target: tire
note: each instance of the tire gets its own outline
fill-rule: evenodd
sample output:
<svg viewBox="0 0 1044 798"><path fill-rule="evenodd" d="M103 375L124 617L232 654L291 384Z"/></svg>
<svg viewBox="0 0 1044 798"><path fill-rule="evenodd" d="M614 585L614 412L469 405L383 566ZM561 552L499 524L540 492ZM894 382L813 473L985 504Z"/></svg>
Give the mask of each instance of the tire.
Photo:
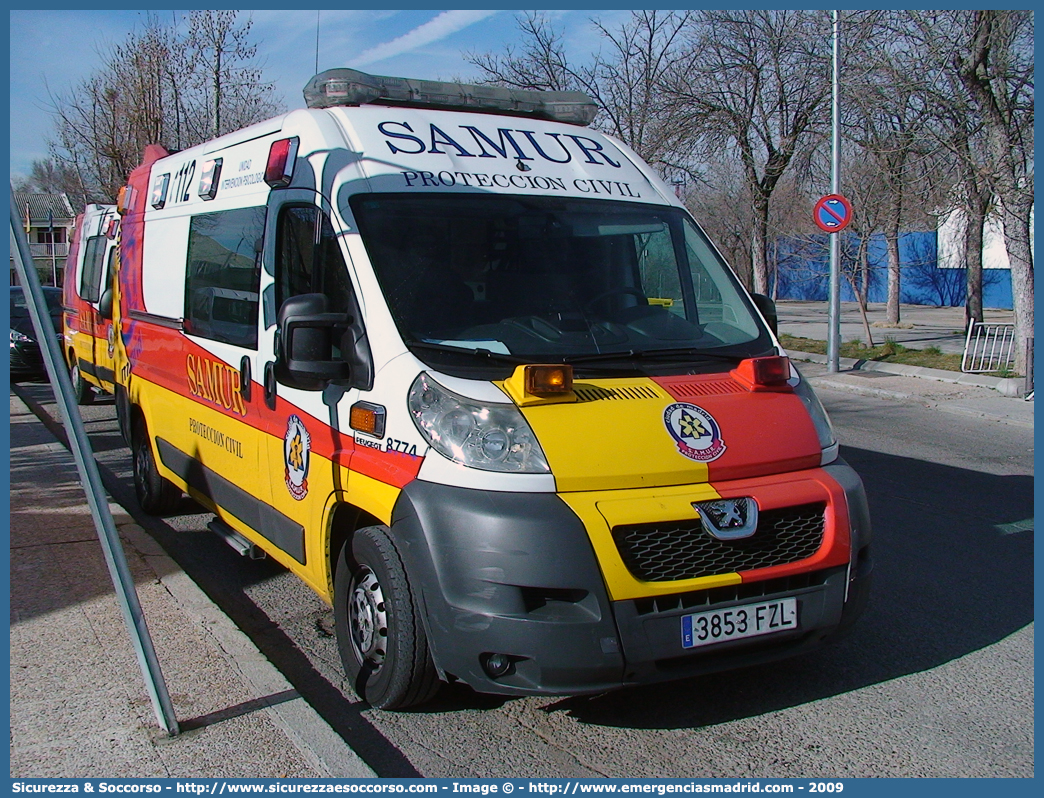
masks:
<svg viewBox="0 0 1044 798"><path fill-rule="evenodd" d="M431 699L439 689L440 681L432 660L419 610L419 604L400 557L385 526L361 528L343 547L336 572L334 596L335 626L339 651L345 671L359 697L378 709L400 709L420 704Z"/></svg>
<svg viewBox="0 0 1044 798"><path fill-rule="evenodd" d="M133 472L135 491L139 505L144 512L151 515L166 515L174 511L180 501L182 493L178 487L159 474L152 450L151 441L144 421L140 417L135 420L132 435L132 448Z"/></svg>
<svg viewBox="0 0 1044 798"><path fill-rule="evenodd" d="M92 388L87 382L83 380L77 361L73 355L71 367L70 368L70 380L72 384L73 394L77 405L88 405L92 403L94 399L94 393Z"/></svg>

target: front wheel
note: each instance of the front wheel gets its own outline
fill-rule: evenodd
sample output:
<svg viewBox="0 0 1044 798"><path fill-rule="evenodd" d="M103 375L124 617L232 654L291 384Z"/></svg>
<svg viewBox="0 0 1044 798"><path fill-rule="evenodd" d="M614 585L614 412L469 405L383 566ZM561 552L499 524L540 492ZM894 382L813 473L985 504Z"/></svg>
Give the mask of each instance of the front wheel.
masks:
<svg viewBox="0 0 1044 798"><path fill-rule="evenodd" d="M147 428L143 419L139 417L135 420L132 433L132 451L134 483L137 500L142 510L151 515L164 515L172 512L179 503L182 493L179 488L160 474L156 465Z"/></svg>
<svg viewBox="0 0 1044 798"><path fill-rule="evenodd" d="M74 358L70 367L70 380L72 384L74 399L78 405L88 405L92 403L94 398L94 394L90 385L83 379L77 362Z"/></svg>
<svg viewBox="0 0 1044 798"><path fill-rule="evenodd" d="M430 653L415 594L410 584L400 556L385 527L361 528L342 549L336 571L334 596L335 628L341 660L357 694L372 706L382 709L399 709L423 703L434 696L440 684Z"/></svg>

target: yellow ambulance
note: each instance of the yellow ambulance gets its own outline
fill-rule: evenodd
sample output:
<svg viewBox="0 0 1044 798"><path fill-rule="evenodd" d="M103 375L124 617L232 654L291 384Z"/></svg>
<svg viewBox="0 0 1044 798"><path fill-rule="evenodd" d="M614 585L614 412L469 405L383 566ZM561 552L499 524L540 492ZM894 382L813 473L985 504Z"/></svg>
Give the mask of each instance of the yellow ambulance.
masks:
<svg viewBox="0 0 1044 798"><path fill-rule="evenodd" d="M76 219L64 276L63 291L63 350L77 402L82 405L93 401L95 387L111 395L115 384L114 365L116 332L112 320L112 282L117 251L119 220L114 205L89 204Z"/></svg>

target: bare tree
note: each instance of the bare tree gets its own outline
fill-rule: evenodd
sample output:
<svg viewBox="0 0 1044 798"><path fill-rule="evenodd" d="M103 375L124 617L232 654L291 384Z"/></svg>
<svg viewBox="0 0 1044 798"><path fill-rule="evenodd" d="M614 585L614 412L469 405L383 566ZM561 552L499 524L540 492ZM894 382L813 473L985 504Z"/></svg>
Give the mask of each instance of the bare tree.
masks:
<svg viewBox="0 0 1044 798"><path fill-rule="evenodd" d="M86 205L87 200L84 194L84 189L80 177L73 168L58 162L51 158L32 160L29 177L15 178L13 182L14 190L35 193L62 193L69 194L70 198L82 200Z"/></svg>
<svg viewBox="0 0 1044 798"><path fill-rule="evenodd" d="M867 347L874 347L874 341L867 314L869 294L876 275L870 264L870 248L873 237L884 229L884 221L892 202L882 171L872 158L868 158L864 149L846 137L842 144L842 172L845 176L844 193L851 201L855 210L853 218L842 239L840 272L852 289L859 307Z"/></svg>
<svg viewBox="0 0 1044 798"><path fill-rule="evenodd" d="M861 51L865 62L854 87L848 107L846 133L860 148L862 157L872 164L878 175L875 181L878 196L865 198L878 205L880 229L886 240L888 265L887 324L896 326L900 321L901 277L900 234L913 222L935 221L926 217L925 210L940 172L937 141L930 136L931 105L910 75L919 75L925 67L916 41L902 35L902 17L893 13L880 16L873 35Z"/></svg>
<svg viewBox="0 0 1044 798"><path fill-rule="evenodd" d="M982 319L982 227L994 203L1002 221L1011 270L1014 315L1016 326L1016 369L1025 370L1026 343L1033 335L1033 270L1029 223L1033 202L1033 14L1028 11L950 11L906 11L908 37L916 37L923 66L934 78L920 89L930 98L936 111L937 138L948 147L961 177L955 203L968 221L964 243L968 278L967 319Z"/></svg>
<svg viewBox="0 0 1044 798"><path fill-rule="evenodd" d="M587 91L589 70L574 67L565 51L563 39L544 14L530 12L515 19L521 40L521 48L508 45L504 53L467 53L465 58L484 72L486 82L514 88L543 91Z"/></svg>
<svg viewBox="0 0 1044 798"><path fill-rule="evenodd" d="M749 186L744 177L738 158L723 157L713 168L706 171L700 184L686 186L681 198L728 261L741 281L747 286L751 286L751 245L750 232L752 224Z"/></svg>
<svg viewBox="0 0 1044 798"><path fill-rule="evenodd" d="M185 36L161 24L156 17L150 17L143 29L134 31L103 54L103 66L74 87L51 98L54 133L49 145L55 163L81 177L82 193L95 201L113 201L129 173L139 163L145 145L158 142L178 149L204 142L218 130L225 132L259 121L278 112L271 85L260 81L260 67L250 66L254 48L245 44L250 24L237 25L237 12L191 12L195 24ZM222 54L214 61L215 45ZM207 30L215 35L210 41L205 38ZM214 128L215 120L225 128Z"/></svg>
<svg viewBox="0 0 1044 798"><path fill-rule="evenodd" d="M802 142L827 122L828 114L822 112L830 92L828 30L821 12L757 10L752 11L704 11L696 13L687 27L686 56L675 61L665 82L668 108L688 118L691 137L701 140L709 162L730 145L738 151L749 193L752 214L751 253L754 290L763 294L768 288L767 242L770 198Z"/></svg>
<svg viewBox="0 0 1044 798"><path fill-rule="evenodd" d="M269 116L277 110L271 99L272 85L262 81L263 69L254 64L258 46L250 43L251 19L240 21L236 11L192 11L189 16L189 28L186 40L187 62L197 92L197 103L207 110L200 117L209 121L205 138L213 138Z"/></svg>
<svg viewBox="0 0 1044 798"><path fill-rule="evenodd" d="M601 110L594 126L619 138L647 162L660 167L661 172L682 171L695 178L685 145L690 138L687 125L669 114L664 105L660 85L676 54L683 29L692 16L690 12L635 11L627 22L614 29L596 21L592 22L605 47L579 63L570 60L561 37L544 14L528 13L517 20L522 42L519 48L509 46L504 53L468 54L468 60L481 69L487 82L517 88L541 90L576 90L585 92L595 100Z"/></svg>
<svg viewBox="0 0 1044 798"><path fill-rule="evenodd" d="M986 220L993 207L992 189L989 185L983 119L979 109L966 90L961 77L961 61L956 52L958 36L955 32L962 24L968 12L936 12L906 11L895 15L892 35L905 39L916 49L919 68L902 76L923 99L932 116L928 131L948 154L956 180L951 192L940 204L940 213L954 213L964 222L960 261L966 269L965 309L966 322L983 320L982 292L983 288L983 233Z"/></svg>
<svg viewBox="0 0 1044 798"><path fill-rule="evenodd" d="M983 116L987 145L990 185L999 202L1011 272L1016 340L1015 369L1026 374L1027 362L1027 342L1033 338L1034 318L1033 265L1029 226L1034 197L1033 187L1034 167L1033 143L1034 105L1033 12L989 10L971 12L958 53L961 81Z"/></svg>

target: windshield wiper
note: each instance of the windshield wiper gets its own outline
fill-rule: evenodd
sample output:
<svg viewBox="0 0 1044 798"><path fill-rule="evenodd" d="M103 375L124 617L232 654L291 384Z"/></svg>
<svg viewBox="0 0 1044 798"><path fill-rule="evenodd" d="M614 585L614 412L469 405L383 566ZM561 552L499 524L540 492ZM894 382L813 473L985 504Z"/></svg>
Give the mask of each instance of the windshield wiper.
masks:
<svg viewBox="0 0 1044 798"><path fill-rule="evenodd" d="M518 365L531 362L530 360L513 355L495 352L484 348L469 348L425 342L412 341L407 343L408 348L418 348L446 354L459 354L483 357L491 361Z"/></svg>
<svg viewBox="0 0 1044 798"><path fill-rule="evenodd" d="M748 355L717 353L695 348L666 348L646 350L630 350L570 356L564 356L561 362L571 364L582 364L606 361L676 358L681 359L694 359L706 361L717 361L737 363L749 356Z"/></svg>

